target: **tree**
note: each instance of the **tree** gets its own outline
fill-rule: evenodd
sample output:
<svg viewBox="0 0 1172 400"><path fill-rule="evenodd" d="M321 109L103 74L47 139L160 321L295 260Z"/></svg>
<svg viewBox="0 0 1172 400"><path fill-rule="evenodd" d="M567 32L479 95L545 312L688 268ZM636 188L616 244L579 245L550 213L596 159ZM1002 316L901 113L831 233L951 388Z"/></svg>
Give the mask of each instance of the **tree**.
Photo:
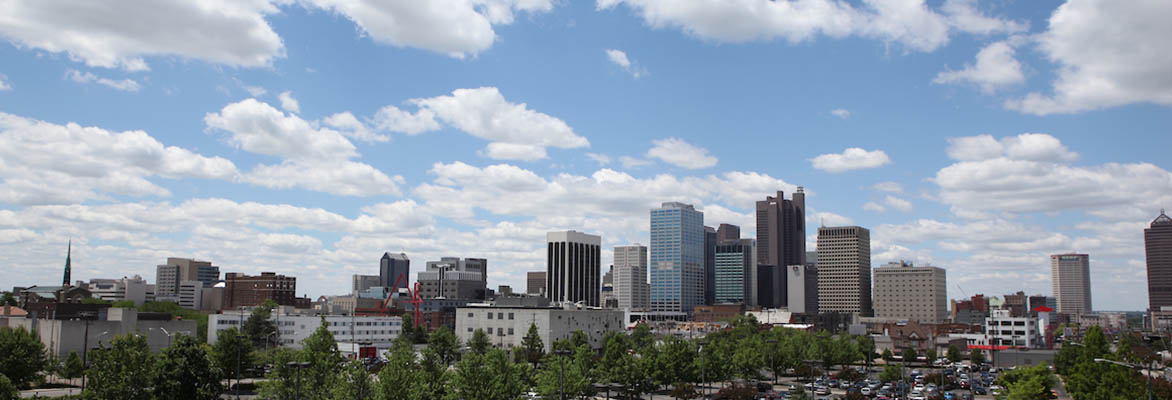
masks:
<svg viewBox="0 0 1172 400"><path fill-rule="evenodd" d="M387 354L388 363L380 370L376 390L378 400L406 400L411 399L411 385L416 367L415 358L412 342L409 338L400 338L403 340L396 340Z"/></svg>
<svg viewBox="0 0 1172 400"><path fill-rule="evenodd" d="M560 398L563 389L567 397L590 396L591 385L590 370L584 367L589 364L582 358L591 357L590 352L586 347L580 347L571 357L567 355L552 354L543 362L537 378L537 389L545 398Z"/></svg>
<svg viewBox="0 0 1172 400"><path fill-rule="evenodd" d="M522 370L528 366L523 365L517 365L511 362L506 351L499 349L492 349L483 354L473 352L464 356L462 360L456 365L455 371L452 375L450 386L451 390L447 395L450 400L460 400L464 399L475 400L514 399L519 397L524 390L521 377Z"/></svg>
<svg viewBox="0 0 1172 400"><path fill-rule="evenodd" d="M962 360L962 356L959 348L954 345L950 345L946 353L947 360L952 363L956 363Z"/></svg>
<svg viewBox="0 0 1172 400"><path fill-rule="evenodd" d="M375 397L375 389L373 380L360 361L352 361L345 364L345 366L338 377L332 391L330 399L335 400L368 399Z"/></svg>
<svg viewBox="0 0 1172 400"><path fill-rule="evenodd" d="M61 376L67 379L72 379L80 377L84 374L84 366L80 356L75 352L71 352L67 357L61 370Z"/></svg>
<svg viewBox="0 0 1172 400"><path fill-rule="evenodd" d="M272 366L265 376L266 380L260 382L258 394L260 399L291 400L296 396L296 383L298 368L287 365L291 362L300 361L298 352L284 347L279 347L269 352L268 363Z"/></svg>
<svg viewBox="0 0 1172 400"><path fill-rule="evenodd" d="M698 364L695 362L696 350L691 343L672 337L668 337L659 348L654 368L654 375L658 383L663 386L676 385L696 381L699 374L696 368Z"/></svg>
<svg viewBox="0 0 1172 400"><path fill-rule="evenodd" d="M452 351L446 348L454 349L454 343L440 346L432 346L436 343L429 343L428 347L424 349L422 355L410 384L410 398L422 400L439 400L445 398L449 377L447 371L449 363L445 361L445 352ZM438 332L444 332L448 330L440 328L432 335L431 340L439 339L444 340L441 336L437 336Z"/></svg>
<svg viewBox="0 0 1172 400"><path fill-rule="evenodd" d="M884 368L880 374L879 379L884 382L893 382L897 381L902 380L903 376L903 368L896 364L887 364Z"/></svg>
<svg viewBox="0 0 1172 400"><path fill-rule="evenodd" d="M3 375L0 375L0 400L16 400L20 398L19 394L19 390L16 385L14 385L10 379Z"/></svg>
<svg viewBox="0 0 1172 400"><path fill-rule="evenodd" d="M275 347L278 345L276 336L277 328L275 322L271 320L271 313L276 304L269 299L261 305L253 308L249 317L244 321L243 332L253 343L254 347Z"/></svg>
<svg viewBox="0 0 1172 400"><path fill-rule="evenodd" d="M886 363L890 363L894 360L894 356L891 350L892 349L884 349L884 350L881 355L881 357L885 362Z"/></svg>
<svg viewBox="0 0 1172 400"><path fill-rule="evenodd" d="M860 335L856 337L857 348L862 352L866 367L869 370L874 357L875 347L874 339L868 335Z"/></svg>
<svg viewBox="0 0 1172 400"><path fill-rule="evenodd" d="M211 352L213 363L220 371L223 377L233 379L239 379L238 371L243 374L244 370L253 366L253 347L252 342L242 335L233 327L218 333L216 342L213 346Z"/></svg>
<svg viewBox="0 0 1172 400"><path fill-rule="evenodd" d="M901 356L904 362L914 362L918 360L918 355L915 349L909 347L902 350Z"/></svg>
<svg viewBox="0 0 1172 400"><path fill-rule="evenodd" d="M3 291L5 292L0 293L0 307L5 306L19 306L18 302L13 293L8 291Z"/></svg>
<svg viewBox="0 0 1172 400"><path fill-rule="evenodd" d="M647 323L638 323L631 335L632 342L636 350L642 350L652 346L655 342L655 337Z"/></svg>
<svg viewBox="0 0 1172 400"><path fill-rule="evenodd" d="M983 351L975 348L970 351L970 360L973 364L978 365L985 363L985 357Z"/></svg>
<svg viewBox="0 0 1172 400"><path fill-rule="evenodd" d="M428 344L427 349L432 351L438 356L441 363L445 368L457 361L459 355L458 350L460 346L459 340L447 327L442 327L433 331L430 335L427 342Z"/></svg>
<svg viewBox="0 0 1172 400"><path fill-rule="evenodd" d="M537 328L532 322L527 333L522 340L522 346L525 353L526 359L531 365L535 365L545 354L544 345Z"/></svg>
<svg viewBox="0 0 1172 400"><path fill-rule="evenodd" d="M218 399L222 391L222 386L219 379L220 373L215 367L204 346L196 340L193 336L177 334L173 344L165 349L161 355L153 378L154 398L162 400L169 399L184 399L207 400Z"/></svg>
<svg viewBox="0 0 1172 400"><path fill-rule="evenodd" d="M654 349L646 349L643 353L635 353L633 349L623 348L622 338L626 335L617 335L608 342L604 364L607 365L608 382L615 383L622 385L622 394L627 398L636 398L653 390L654 386L651 376L652 366L655 360L654 354L647 354Z"/></svg>
<svg viewBox="0 0 1172 400"><path fill-rule="evenodd" d="M469 340L467 344L470 351L476 354L481 355L485 355L491 345L488 336L483 330L478 328L474 331L473 335Z"/></svg>
<svg viewBox="0 0 1172 400"><path fill-rule="evenodd" d="M301 384L303 396L312 399L323 399L328 397L332 388L336 371L346 360L338 350L335 338L329 329L323 315L319 327L308 337L302 341L303 352L302 359L310 364L302 371Z"/></svg>
<svg viewBox="0 0 1172 400"><path fill-rule="evenodd" d="M88 384L84 394L87 398L137 400L146 400L152 398L149 389L152 383L152 378L156 370L153 358L145 337L133 334L115 336L108 347L89 352L90 367L86 372Z"/></svg>
<svg viewBox="0 0 1172 400"><path fill-rule="evenodd" d="M933 348L931 348L925 352L925 357L928 363L933 363L938 357L937 351Z"/></svg>
<svg viewBox="0 0 1172 400"><path fill-rule="evenodd" d="M24 387L36 381L39 374L49 368L49 363L44 346L34 333L30 332L22 327L14 328L0 328L0 374L8 377L12 384L18 387Z"/></svg>
<svg viewBox="0 0 1172 400"><path fill-rule="evenodd" d="M1045 364L1040 364L1032 367L1022 367L1005 372L998 379L998 383L1002 384L1007 390L1007 400L1046 400L1051 399L1051 391L1054 385L1055 378Z"/></svg>
<svg viewBox="0 0 1172 400"><path fill-rule="evenodd" d="M516 399L524 393L526 387L525 378L529 368L528 364L511 362L507 352L502 349L491 349L484 355L491 380L486 391L490 399Z"/></svg>

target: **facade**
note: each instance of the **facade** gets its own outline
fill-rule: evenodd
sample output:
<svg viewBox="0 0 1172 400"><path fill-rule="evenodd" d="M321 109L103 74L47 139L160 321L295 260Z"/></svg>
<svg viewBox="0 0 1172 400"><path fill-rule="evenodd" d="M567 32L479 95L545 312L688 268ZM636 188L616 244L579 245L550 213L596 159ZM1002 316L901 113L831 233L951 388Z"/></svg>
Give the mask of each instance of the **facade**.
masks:
<svg viewBox="0 0 1172 400"><path fill-rule="evenodd" d="M754 239L740 239L735 241L725 242L715 247L715 283L714 300L716 304L735 303L745 304L750 298L750 294L754 288L750 279L756 247Z"/></svg>
<svg viewBox="0 0 1172 400"><path fill-rule="evenodd" d="M1160 215L1152 221L1149 228L1144 231L1149 303L1149 311L1158 312L1164 307L1172 307L1172 220L1161 210Z"/></svg>
<svg viewBox="0 0 1172 400"><path fill-rule="evenodd" d="M380 260L379 277L379 286L397 289L402 288L407 288L410 277L410 261L405 253L401 253L393 255L386 251Z"/></svg>
<svg viewBox="0 0 1172 400"><path fill-rule="evenodd" d="M773 296L771 299L758 299L759 305L771 307L785 307L788 300L786 277L783 269L790 265L804 265L806 236L804 192L802 187L798 187L791 200L785 200L783 191L777 191L775 196L767 196L765 200L756 202L757 264L773 266L775 280L771 292Z"/></svg>
<svg viewBox="0 0 1172 400"><path fill-rule="evenodd" d="M988 345L997 350L1001 350L1009 348L1038 348L1044 346L1044 341L1039 330L1037 318L1027 317L1013 317L1008 310L992 310L990 317L986 318L985 329L985 335Z"/></svg>
<svg viewBox="0 0 1172 400"><path fill-rule="evenodd" d="M601 236L571 231L547 232L547 279L548 297L552 303L568 302L573 303L582 302L585 306L600 307Z"/></svg>
<svg viewBox="0 0 1172 400"><path fill-rule="evenodd" d="M717 243L737 240L741 239L740 226L725 223L721 223L716 230L717 234Z"/></svg>
<svg viewBox="0 0 1172 400"><path fill-rule="evenodd" d="M426 263L426 271L419 272L417 279L421 286L420 296L424 298L439 298L469 300L485 300L487 292L486 280L487 264L486 259L474 258L442 257L440 261L430 261Z"/></svg>
<svg viewBox="0 0 1172 400"><path fill-rule="evenodd" d="M787 267L784 280L787 288L787 310L793 313L814 314L818 313L818 271L814 264L808 263L804 265L792 265Z"/></svg>
<svg viewBox="0 0 1172 400"><path fill-rule="evenodd" d="M364 275L354 274L352 277L352 294L356 295L367 290L372 287L388 287L381 285L382 279L381 275Z"/></svg>
<svg viewBox="0 0 1172 400"><path fill-rule="evenodd" d="M731 321L745 312L745 304L716 304L708 306L696 306L694 309L693 320L696 322L708 322L710 323Z"/></svg>
<svg viewBox="0 0 1172 400"><path fill-rule="evenodd" d="M114 337L127 334L137 334L145 337L152 352L161 351L169 345L171 335L182 333L195 336L198 322L194 320L173 320L170 313L141 313L129 308L104 308L89 320L77 319L21 318L0 318L0 328L13 328L22 327L29 331L33 331L43 344L49 355L64 359L72 352L81 355L88 344L91 349L103 346L108 347Z"/></svg>
<svg viewBox="0 0 1172 400"><path fill-rule="evenodd" d="M571 337L575 331L582 330L589 338L591 347L597 349L603 345L602 340L608 332L625 332L624 312L617 310L606 310L571 307L499 307L483 305L471 305L456 309L456 322L455 335L465 344L479 328L488 334L491 344L497 347L507 349L522 347L522 342L531 325L535 325L546 349L552 349L553 342Z"/></svg>
<svg viewBox="0 0 1172 400"><path fill-rule="evenodd" d="M651 291L650 298L650 307L652 311L667 312L682 312L690 315L694 306L702 303L704 299L704 282L705 232L703 222L703 213L697 210L691 205L675 202L664 202L661 207L650 211L650 233L651 241L649 262Z"/></svg>
<svg viewBox="0 0 1172 400"><path fill-rule="evenodd" d="M88 283L84 285L90 292L93 297L106 301L115 302L129 300L134 302L136 306L141 306L145 301L155 301L154 285L148 284L146 280L137 275L130 278L112 279L91 279Z"/></svg>
<svg viewBox="0 0 1172 400"><path fill-rule="evenodd" d="M612 264L607 272L603 275L600 296L600 304L602 308L617 309L618 307L618 300L614 290L614 266Z"/></svg>
<svg viewBox="0 0 1172 400"><path fill-rule="evenodd" d="M780 288L783 284L783 271L779 268L775 266L758 264L756 267L756 297L757 303L751 305L766 308L779 308L781 303L780 296Z"/></svg>
<svg viewBox="0 0 1172 400"><path fill-rule="evenodd" d="M395 316L381 316L325 315L325 323L337 342L345 342L368 343L379 349L389 349L393 341L400 336L402 328L402 318ZM320 327L322 322L322 316L284 313L273 313L271 318L278 328L278 342L283 347L298 349L302 348L302 341ZM240 328L242 323L247 320L250 312L237 310L208 316L208 344L216 344L219 331L231 328Z"/></svg>
<svg viewBox="0 0 1172 400"><path fill-rule="evenodd" d="M913 320L923 323L932 324L944 323L948 317L947 300L946 271L942 268L931 266L915 266L909 262L893 262L874 270L873 304L875 317L888 319Z"/></svg>
<svg viewBox="0 0 1172 400"><path fill-rule="evenodd" d="M718 244L718 235L716 229L706 226L704 228L704 245L705 251L704 274L704 304L709 305L714 304L715 298L715 262L716 248Z"/></svg>
<svg viewBox="0 0 1172 400"><path fill-rule="evenodd" d="M185 280L180 282L178 296L178 305L181 307L194 310L198 310L202 309L202 296L204 287L203 282L196 280Z"/></svg>
<svg viewBox="0 0 1172 400"><path fill-rule="evenodd" d="M870 243L869 230L859 226L845 226L841 227L820 227L817 242L818 262L818 305L820 313L833 312L854 313L864 317L872 316Z"/></svg>
<svg viewBox="0 0 1172 400"><path fill-rule="evenodd" d="M1050 256L1051 260L1052 284L1053 293L1057 301L1057 313L1075 316L1092 312L1091 303L1091 290L1089 268L1089 254L1059 254Z"/></svg>
<svg viewBox="0 0 1172 400"><path fill-rule="evenodd" d="M546 286L547 274L545 271L537 271L535 272L527 272L527 281L526 294L535 295L545 296L547 290Z"/></svg>
<svg viewBox="0 0 1172 400"><path fill-rule="evenodd" d="M288 277L271 272L263 272L258 276L251 276L240 273L225 273L225 285L223 301L223 309L232 310L242 307L250 307L257 306L270 299L278 304L291 306L295 305L296 277Z"/></svg>
<svg viewBox="0 0 1172 400"><path fill-rule="evenodd" d="M650 287L647 281L648 253L647 247L637 243L632 245L614 247L614 290L619 309L639 311L646 311L650 305Z"/></svg>
<svg viewBox="0 0 1172 400"><path fill-rule="evenodd" d="M157 265L156 276L156 296L163 298L178 298L180 282L196 280L201 281L204 287L211 287L219 281L220 272L218 267L207 261L198 261L193 259L168 257L165 264Z"/></svg>

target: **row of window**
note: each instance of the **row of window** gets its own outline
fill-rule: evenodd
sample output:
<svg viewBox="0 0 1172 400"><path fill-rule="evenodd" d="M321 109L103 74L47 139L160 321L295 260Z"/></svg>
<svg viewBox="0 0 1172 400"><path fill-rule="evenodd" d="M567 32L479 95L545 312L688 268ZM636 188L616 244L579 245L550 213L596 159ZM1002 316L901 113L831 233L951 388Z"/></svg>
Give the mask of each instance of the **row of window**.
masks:
<svg viewBox="0 0 1172 400"><path fill-rule="evenodd" d="M495 333L498 335L506 335L506 328L495 328ZM490 327L486 328L486 332L489 336L494 334L494 327ZM514 335L514 328L507 328L507 335ZM474 331L472 327L468 327L467 330L468 333L472 333Z"/></svg>

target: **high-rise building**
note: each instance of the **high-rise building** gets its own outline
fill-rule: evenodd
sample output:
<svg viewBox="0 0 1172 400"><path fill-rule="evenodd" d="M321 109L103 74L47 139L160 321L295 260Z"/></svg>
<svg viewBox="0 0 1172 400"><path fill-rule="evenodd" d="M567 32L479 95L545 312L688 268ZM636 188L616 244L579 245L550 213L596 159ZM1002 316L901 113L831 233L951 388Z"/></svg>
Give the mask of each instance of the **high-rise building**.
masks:
<svg viewBox="0 0 1172 400"><path fill-rule="evenodd" d="M1150 227L1144 231L1149 303L1150 311L1160 311L1162 307L1172 306L1172 218L1168 217L1162 208L1159 216L1151 222Z"/></svg>
<svg viewBox="0 0 1172 400"><path fill-rule="evenodd" d="M845 226L841 227L819 227L817 242L818 261L818 306L821 313L831 312L854 313L864 316L872 316L870 243L869 230L859 226Z"/></svg>
<svg viewBox="0 0 1172 400"><path fill-rule="evenodd" d="M168 257L165 264L157 266L156 277L156 296L160 298L174 299L179 297L180 281L201 281L204 287L210 287L219 282L220 269L207 261L198 261L193 259Z"/></svg>
<svg viewBox="0 0 1172 400"><path fill-rule="evenodd" d="M615 294L618 300L618 308L639 311L646 311L649 307L650 287L647 281L648 253L647 247L640 244L634 244L625 246L615 246L614 251L614 265L615 271L614 286Z"/></svg>
<svg viewBox="0 0 1172 400"><path fill-rule="evenodd" d="M602 284L600 292L600 304L603 308L614 309L618 309L618 300L614 288L614 265L612 264L602 278Z"/></svg>
<svg viewBox="0 0 1172 400"><path fill-rule="evenodd" d="M651 310L655 311L692 313L694 305L702 304L704 297L704 281L705 235L702 212L698 211L691 205L675 202L664 202L661 207L650 211L650 258Z"/></svg>
<svg viewBox="0 0 1172 400"><path fill-rule="evenodd" d="M755 289L750 278L752 270L756 242L752 239L739 239L739 240L724 242L716 246L715 257L715 280L714 303L739 303L743 304L749 301L750 293Z"/></svg>
<svg viewBox="0 0 1172 400"><path fill-rule="evenodd" d="M486 299L487 289L485 276L487 272L487 259L477 258L441 257L440 261L426 261L426 270L417 273L417 280L420 284L421 292L420 296L427 299L440 298L455 300L482 300Z"/></svg>
<svg viewBox="0 0 1172 400"><path fill-rule="evenodd" d="M258 276L251 276L240 273L225 273L225 288L223 294L223 310L232 310L242 307L257 306L270 299L280 305L295 306L296 302L295 296L296 288L296 278L276 274L272 272L263 272Z"/></svg>
<svg viewBox="0 0 1172 400"><path fill-rule="evenodd" d="M408 288L410 269L410 261L405 253L401 253L393 255L386 251L380 260L379 279L379 286L395 289Z"/></svg>
<svg viewBox="0 0 1172 400"><path fill-rule="evenodd" d="M787 310L793 313L814 314L818 313L818 272L815 264L808 262L804 265L792 265L787 267L784 279L787 298L786 306Z"/></svg>
<svg viewBox="0 0 1172 400"><path fill-rule="evenodd" d="M546 287L547 273L544 271L532 271L527 273L527 281L526 294L544 296L546 292Z"/></svg>
<svg viewBox="0 0 1172 400"><path fill-rule="evenodd" d="M380 275L364 275L354 274L352 277L352 294L357 297L360 292L363 292L372 287L380 287L382 280Z"/></svg>
<svg viewBox="0 0 1172 400"><path fill-rule="evenodd" d="M738 240L740 239L740 226L725 223L721 223L717 229L717 242L719 243Z"/></svg>
<svg viewBox="0 0 1172 400"><path fill-rule="evenodd" d="M782 191L777 191L776 196L767 196L765 200L756 202L756 208L758 255L758 263L765 265L803 265L805 261L805 215L804 192L802 187L798 187L791 200L785 200Z"/></svg>
<svg viewBox="0 0 1172 400"><path fill-rule="evenodd" d="M1062 314L1075 315L1087 314L1091 312L1091 289L1089 269L1089 254L1059 254L1051 256L1052 288L1057 301L1057 312Z"/></svg>
<svg viewBox="0 0 1172 400"><path fill-rule="evenodd" d="M547 279L548 297L550 301L560 303L565 302L574 303L581 302L587 306L598 307L600 303L600 277L601 255L600 250L601 236L571 231L547 232Z"/></svg>
<svg viewBox="0 0 1172 400"><path fill-rule="evenodd" d="M879 318L916 320L921 323L935 324L942 323L948 318L947 303L946 271L942 268L931 266L916 266L909 262L892 262L874 269L873 305L875 316Z"/></svg>
<svg viewBox="0 0 1172 400"><path fill-rule="evenodd" d="M715 262L716 248L718 244L717 236L717 232L713 227L704 226L704 247L705 251L704 268L704 305L710 305L714 303L715 293Z"/></svg>

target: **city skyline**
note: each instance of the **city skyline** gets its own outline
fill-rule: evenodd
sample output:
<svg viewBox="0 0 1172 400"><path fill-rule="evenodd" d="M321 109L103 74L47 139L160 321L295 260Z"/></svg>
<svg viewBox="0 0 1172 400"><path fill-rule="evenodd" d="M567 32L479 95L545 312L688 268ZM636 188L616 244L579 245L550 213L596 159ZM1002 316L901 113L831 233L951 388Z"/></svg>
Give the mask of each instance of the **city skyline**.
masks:
<svg viewBox="0 0 1172 400"><path fill-rule="evenodd" d="M601 235L601 265L610 265L616 245L651 243L648 211L666 201L694 204L709 226L738 225L744 238L755 238L754 200L805 187L806 250L815 250L816 226L858 225L871 230L871 267L903 259L948 269L948 299L1015 291L1052 295L1049 254L1090 253L1093 310L1141 310L1148 305L1143 231L1172 200L1172 166L1167 159L1171 62L1136 45L1172 35L1159 18L1172 11L1166 2L1137 3L1132 13L1103 2L992 4L953 0L897 10L845 3L832 11L857 17L797 24L783 16L756 15L732 2L689 11L658 1L553 2L537 0L493 9L451 7L423 23L393 30L379 24L403 9L348 10L311 1L295 4L256 2L222 15L167 2L140 6L133 12L108 4L101 19L44 11L40 2L15 5L0 28L0 225L0 288L60 283L67 251L72 281L140 275L153 283L159 261L175 256L210 261L224 273L260 274L263 270L298 278L298 297L348 293L352 275L377 275L379 255L407 253L416 265L450 256L491 261L487 286L524 287L527 271L545 271L544 233L572 229ZM1073 48L1103 23L1119 27L1124 42ZM173 40L170 28L206 33L195 44ZM474 36L448 36L448 26L475 26ZM173 28L152 15L192 15ZM702 15L737 15L742 23L713 22ZM97 39L78 43L50 27ZM1107 83L1093 96L1084 90L1090 83ZM141 25L124 21L131 16L147 17Z"/></svg>

